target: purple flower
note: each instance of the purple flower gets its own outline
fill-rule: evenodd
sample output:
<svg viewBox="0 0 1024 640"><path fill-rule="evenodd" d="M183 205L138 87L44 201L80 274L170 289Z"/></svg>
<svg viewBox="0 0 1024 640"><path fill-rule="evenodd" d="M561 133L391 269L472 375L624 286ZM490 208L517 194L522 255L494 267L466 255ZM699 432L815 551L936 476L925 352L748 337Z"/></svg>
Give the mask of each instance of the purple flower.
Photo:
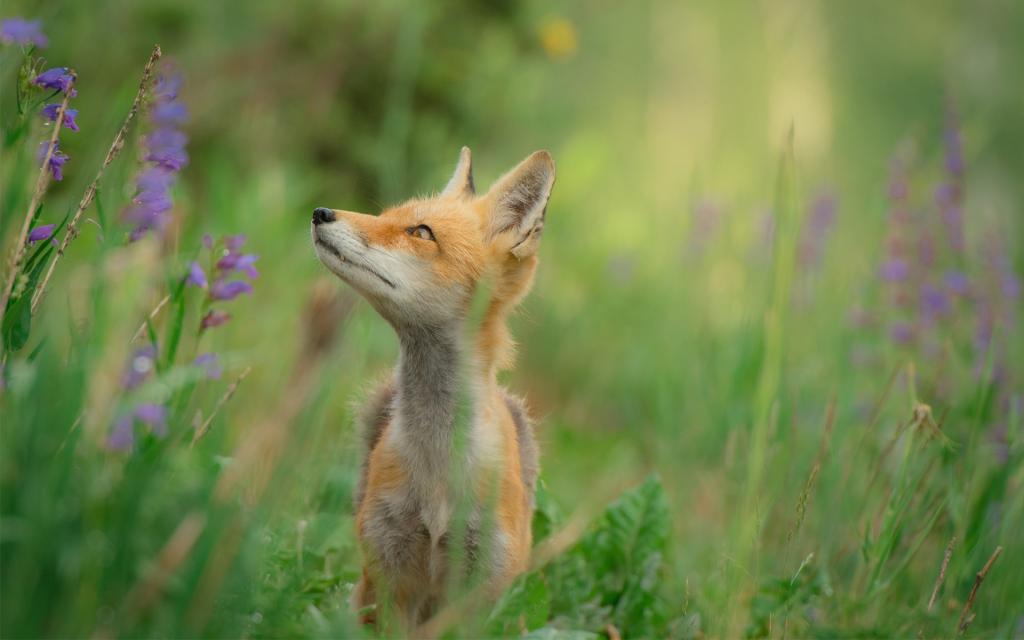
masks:
<svg viewBox="0 0 1024 640"><path fill-rule="evenodd" d="M201 319L201 329L206 329L219 326L230 320L231 315L226 312L219 310L211 310Z"/></svg>
<svg viewBox="0 0 1024 640"><path fill-rule="evenodd" d="M899 282L905 280L909 275L909 266L905 260L898 258L893 258L882 264L880 271L880 275L882 279L888 282Z"/></svg>
<svg viewBox="0 0 1024 640"><path fill-rule="evenodd" d="M920 294L921 298L921 307L925 317L932 320L947 314L951 309L950 302L945 292L941 288L929 283L927 283L922 286Z"/></svg>
<svg viewBox="0 0 1024 640"><path fill-rule="evenodd" d="M131 415L124 415L117 420L107 440L107 447L116 451L129 451L132 447L134 443L134 423Z"/></svg>
<svg viewBox="0 0 1024 640"><path fill-rule="evenodd" d="M184 148L187 141L185 134L175 130L162 128L154 131L145 137L144 141L148 152L145 159L152 162L159 167L172 171L178 171L188 163L188 156Z"/></svg>
<svg viewBox="0 0 1024 640"><path fill-rule="evenodd" d="M142 237L150 230L161 231L168 225L173 204L170 193L177 172L187 165L189 159L186 150L187 136L176 127L186 116L184 106L176 102L182 82L180 76L163 74L158 77L152 91L153 105L149 112L149 121L155 127L142 139L146 152L144 158L151 165L136 178L137 195L133 198L133 205L123 216L135 226L130 236L133 241Z"/></svg>
<svg viewBox="0 0 1024 640"><path fill-rule="evenodd" d="M134 413L134 417L148 426L153 434L159 437L163 437L167 435L166 423L167 417L167 413L166 408L161 405L153 403L143 403L136 407Z"/></svg>
<svg viewBox="0 0 1024 640"><path fill-rule="evenodd" d="M53 152L50 156L48 166L50 172L54 180L59 181L63 180L63 165L71 158L59 150L59 141L55 141L53 147ZM46 159L47 152L49 149L49 141L43 141L40 145L37 155L37 160L42 164Z"/></svg>
<svg viewBox="0 0 1024 640"><path fill-rule="evenodd" d="M836 209L836 199L834 195L827 192L822 192L815 199L800 241L799 254L800 261L804 267L815 267L820 261L824 246L834 221Z"/></svg>
<svg viewBox="0 0 1024 640"><path fill-rule="evenodd" d="M188 274L186 278L187 285L188 284L202 288L206 288L208 284L206 275L201 266L197 262L193 261L189 263Z"/></svg>
<svg viewBox="0 0 1024 640"><path fill-rule="evenodd" d="M213 250L213 240L211 234L204 234L202 237L202 242L203 246L209 250Z"/></svg>
<svg viewBox="0 0 1024 640"><path fill-rule="evenodd" d="M243 280L231 281L217 280L210 288L210 295L211 299L224 301L231 300L242 294L251 294L253 290L251 285L247 282Z"/></svg>
<svg viewBox="0 0 1024 640"><path fill-rule="evenodd" d="M72 86L75 76L71 73L67 67L54 67L40 74L33 79L32 83L42 88L49 89L58 90L64 93L68 93ZM72 97L78 94L72 89L70 95Z"/></svg>
<svg viewBox="0 0 1024 640"><path fill-rule="evenodd" d="M205 376L209 379L220 379L222 375L222 369L218 361L216 354L210 353L205 353L200 355L194 360L193 364L203 370Z"/></svg>
<svg viewBox="0 0 1024 640"><path fill-rule="evenodd" d="M161 75L154 85L153 93L158 100L162 102L174 101L177 97L182 85L182 76L175 74L173 75Z"/></svg>
<svg viewBox="0 0 1024 640"><path fill-rule="evenodd" d="M63 126L75 132L79 132L79 128L75 119L78 113L78 109L67 108L64 113ZM56 103L46 104L41 113L49 122L55 122L61 105Z"/></svg>
<svg viewBox="0 0 1024 640"><path fill-rule="evenodd" d="M187 110L185 106L179 102L166 102L168 103L158 104L153 107L149 118L154 122L160 125L174 125L183 123L187 118Z"/></svg>
<svg viewBox="0 0 1024 640"><path fill-rule="evenodd" d="M217 262L217 268L224 272L235 271L239 271L244 273L252 279L258 278L258 272L255 267L255 262L258 258L258 256L251 254L228 253Z"/></svg>
<svg viewBox="0 0 1024 640"><path fill-rule="evenodd" d="M27 238L28 244L34 244L37 242L44 241L51 238L56 227L56 224L48 224L35 227L29 233Z"/></svg>
<svg viewBox="0 0 1024 640"><path fill-rule="evenodd" d="M48 39L41 31L41 21L14 17L0 21L0 42L7 44L16 44L25 45L32 44L40 48L47 47Z"/></svg>
<svg viewBox="0 0 1024 640"><path fill-rule="evenodd" d="M944 286L952 293L961 296L969 294L970 286L969 280L964 272L954 271L947 271L944 277Z"/></svg>
<svg viewBox="0 0 1024 640"><path fill-rule="evenodd" d="M246 236L243 234L236 234L234 235L227 235L223 237L223 239L225 246L229 252L238 252L244 244L246 240Z"/></svg>
<svg viewBox="0 0 1024 640"><path fill-rule="evenodd" d="M157 351L155 345L149 344L133 352L129 365L122 379L121 385L123 389L128 390L134 389L140 385L148 378L155 368L155 360L157 355Z"/></svg>
<svg viewBox="0 0 1024 640"><path fill-rule="evenodd" d="M896 322L890 325L890 336L894 342L903 345L909 344L913 337L913 329L908 323L902 322Z"/></svg>

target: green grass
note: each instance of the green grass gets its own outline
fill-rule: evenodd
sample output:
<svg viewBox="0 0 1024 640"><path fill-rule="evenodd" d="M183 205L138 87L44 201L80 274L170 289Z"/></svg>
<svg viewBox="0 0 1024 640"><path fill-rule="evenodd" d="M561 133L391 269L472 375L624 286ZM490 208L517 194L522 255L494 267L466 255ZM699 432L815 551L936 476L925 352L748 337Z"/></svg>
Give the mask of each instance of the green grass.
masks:
<svg viewBox="0 0 1024 640"><path fill-rule="evenodd" d="M292 11L272 3L56 3L42 10L49 64L76 67L80 132L60 136L71 159L38 213L40 222L59 223L73 210L126 114L151 45L158 41L185 76L190 161L174 191L174 221L165 239L128 243L121 218L139 162L137 132L101 182L98 198L30 323L16 295L5 320L0 422L0 637L370 637L349 610L348 597L361 569L351 506L360 460L354 407L394 362L398 345L386 324L321 268L308 243L308 215L315 205L366 211L443 185L461 144L471 145L481 188L535 148L550 148L558 166L536 287L512 323L520 357L505 382L530 401L542 450L542 488L534 521L537 565L493 604L459 596L443 633L455 637L954 637L977 573L1001 547L973 602L967 637L1018 638L1024 618L1024 449L1021 437L1021 301L1005 283L1021 276L1020 98L1007 71L1022 56L1020 8L880 5L723 8L714 3L503 5L300 2ZM34 147L47 130L33 113L19 121L13 91L21 51L0 47L0 224L6 260L35 185ZM203 293L182 283L188 261L212 259L201 247L203 234L245 233L261 272L253 294L225 304L233 320L202 334ZM974 287L932 325L922 323L916 289L879 280L879 267L893 251L892 158L907 164L914 288L963 271ZM957 180L944 166L947 99L955 104L964 145L966 251L951 250L934 190ZM106 447L115 418L142 402L159 402L168 409L166 438L139 431L131 454ZM801 254L819 193L836 194L836 218L811 264ZM159 345L156 373L134 390L120 388L132 351L148 341ZM210 381L191 362L204 352L217 352L225 374ZM915 342L894 342L889 328L908 317L918 322ZM29 274L56 254L45 242L24 269ZM34 4L7 3L2 14L35 16ZM928 607L948 545L955 540L934 604ZM934 263L920 262L922 237L934 242ZM980 346L976 334L991 316L993 338ZM193 445L195 429L209 419L209 431Z"/></svg>

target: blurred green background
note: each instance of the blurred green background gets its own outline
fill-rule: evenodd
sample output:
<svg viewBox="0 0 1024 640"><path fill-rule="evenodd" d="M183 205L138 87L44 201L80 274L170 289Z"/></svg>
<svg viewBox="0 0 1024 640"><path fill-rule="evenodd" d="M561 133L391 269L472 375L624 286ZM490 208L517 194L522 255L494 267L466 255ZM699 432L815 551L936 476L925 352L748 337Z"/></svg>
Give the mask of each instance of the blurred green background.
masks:
<svg viewBox="0 0 1024 640"><path fill-rule="evenodd" d="M657 616L643 623L552 606L545 626L609 634L605 624L627 625L623 636L952 636L975 575L998 544L1005 549L978 595L970 634L1012 638L1024 633L1024 569L1019 290L965 298L910 345L890 340L886 329L893 303L878 271L892 247L892 163L908 168L915 234L944 228L933 191L946 180L950 130L963 139L965 253L946 252L922 269L966 271L980 291L1021 275L1024 5L1017 2L530 2L172 1L4 2L0 14L41 19L51 44L38 54L78 72L79 134L61 136L71 161L47 198L47 211L62 212L77 203L124 116L153 43L183 75L190 160L175 191L174 222L163 243L117 250L89 223L61 265L25 352L12 354L3 409L3 636L356 634L343 603L359 569L348 507L359 456L352 407L394 362L398 347L389 327L360 301L290 413L285 408L310 330L303 312L317 287L342 288L315 259L309 240L309 213L317 205L369 212L443 186L464 143L473 149L477 186L485 186L535 149L549 148L558 166L536 286L511 325L521 350L506 383L529 400L542 449L545 518L594 518L604 504L655 471L664 486L672 525L656 585ZM86 443L67 451L68 430L106 378L116 380L134 330L199 248L201 234L244 233L262 271L253 295L232 304L233 321L202 338L227 364L224 378L175 415L171 428L187 432L196 406L207 413L230 382L252 367L198 448L160 446L125 461ZM253 431L275 415L290 424L267 496L249 516L217 507L214 487ZM201 513L207 526L194 553L174 567L147 606L125 604L186 514ZM106 177L101 192L111 212L124 206L137 165L131 146ZM958 538L938 606L926 607L947 544ZM24 196L6 194L2 224L6 239L24 216ZM9 114L18 49L3 47L3 103ZM996 315L992 350L978 349L976 323ZM928 404L944 436L935 438L914 414L918 402ZM811 220L829 201L835 209L819 232ZM239 553L218 565L225 544Z"/></svg>

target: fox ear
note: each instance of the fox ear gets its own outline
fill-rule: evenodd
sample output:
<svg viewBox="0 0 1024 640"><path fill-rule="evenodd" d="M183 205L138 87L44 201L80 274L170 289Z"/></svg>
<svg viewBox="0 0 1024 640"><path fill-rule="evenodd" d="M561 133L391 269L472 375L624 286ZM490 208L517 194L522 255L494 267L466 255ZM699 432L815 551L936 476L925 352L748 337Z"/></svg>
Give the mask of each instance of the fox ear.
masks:
<svg viewBox="0 0 1024 640"><path fill-rule="evenodd" d="M508 251L518 259L524 259L536 253L544 223L547 204L555 178L555 165L548 151L536 151L495 183L487 194L490 205L489 233L492 241L508 245Z"/></svg>
<svg viewBox="0 0 1024 640"><path fill-rule="evenodd" d="M472 172L472 163L471 152L468 147L463 146L460 152L459 160L453 175L442 192L441 196L471 196L475 195L475 189Z"/></svg>

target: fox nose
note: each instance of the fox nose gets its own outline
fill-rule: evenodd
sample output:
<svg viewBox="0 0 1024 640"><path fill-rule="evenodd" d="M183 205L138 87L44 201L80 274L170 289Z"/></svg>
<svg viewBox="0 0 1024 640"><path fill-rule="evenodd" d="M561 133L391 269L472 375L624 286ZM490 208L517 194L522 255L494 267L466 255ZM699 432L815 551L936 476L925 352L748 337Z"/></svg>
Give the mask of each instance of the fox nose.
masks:
<svg viewBox="0 0 1024 640"><path fill-rule="evenodd" d="M312 223L315 225L319 225L325 223L334 222L336 218L334 211L327 208L319 207L313 210Z"/></svg>

